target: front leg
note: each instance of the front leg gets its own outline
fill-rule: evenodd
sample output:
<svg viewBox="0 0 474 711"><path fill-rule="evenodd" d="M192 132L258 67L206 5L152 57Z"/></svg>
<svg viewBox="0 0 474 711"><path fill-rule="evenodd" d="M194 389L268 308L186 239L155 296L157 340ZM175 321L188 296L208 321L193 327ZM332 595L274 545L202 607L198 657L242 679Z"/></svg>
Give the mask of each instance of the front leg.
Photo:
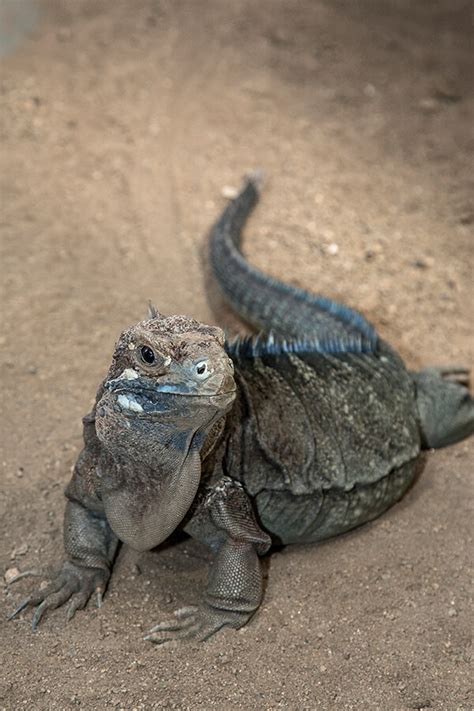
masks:
<svg viewBox="0 0 474 711"><path fill-rule="evenodd" d="M78 458L71 481L66 490L67 502L64 520L64 545L67 559L47 588L37 590L19 604L9 618L14 618L26 607L36 607L32 620L32 626L35 630L45 612L58 607L71 600L66 618L71 619L77 610L84 608L91 596L95 593L97 606L101 605L102 597L108 582L118 543L118 539L111 529L106 519L98 491L97 476L97 467L101 454L101 447L95 432L95 410L83 419L85 445ZM26 573L17 577L25 577Z"/></svg>
<svg viewBox="0 0 474 711"><path fill-rule="evenodd" d="M174 619L157 624L145 638L159 645L177 639L190 639L205 640L224 626L240 628L248 621L260 605L263 592L262 574L259 557L269 549L271 542L269 536L260 529L255 519L249 499L240 485L229 478L223 478L207 498L185 529L194 537L210 546L216 553L210 572L207 590L202 603L198 606L184 607L174 612Z"/></svg>

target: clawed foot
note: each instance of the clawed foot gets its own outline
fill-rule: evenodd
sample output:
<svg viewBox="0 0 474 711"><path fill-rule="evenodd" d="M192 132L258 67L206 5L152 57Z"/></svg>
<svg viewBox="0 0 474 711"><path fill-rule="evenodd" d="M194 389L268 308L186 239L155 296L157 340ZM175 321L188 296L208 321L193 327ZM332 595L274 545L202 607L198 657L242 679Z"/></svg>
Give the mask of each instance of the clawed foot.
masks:
<svg viewBox="0 0 474 711"><path fill-rule="evenodd" d="M435 372L444 379L458 384L468 388L470 384L470 368L460 365L453 365L451 366L443 366L435 367L428 369Z"/></svg>
<svg viewBox="0 0 474 711"><path fill-rule="evenodd" d="M239 628L248 620L249 614L215 609L204 604L200 606L184 607L173 612L174 618L160 623L151 629L144 639L160 645L170 642L179 640L190 641L204 641L224 626Z"/></svg>
<svg viewBox="0 0 474 711"><path fill-rule="evenodd" d="M32 619L32 630L36 630L38 625L46 611L59 607L70 600L67 615L68 622L73 617L76 611L85 607L91 597L95 594L97 607L101 607L103 595L109 576L109 572L101 569L82 568L67 561L53 581L45 587L39 589L22 601L8 618L10 620L16 617L27 607L35 607ZM38 571L25 571L14 578L9 582L13 583L27 576L39 576Z"/></svg>

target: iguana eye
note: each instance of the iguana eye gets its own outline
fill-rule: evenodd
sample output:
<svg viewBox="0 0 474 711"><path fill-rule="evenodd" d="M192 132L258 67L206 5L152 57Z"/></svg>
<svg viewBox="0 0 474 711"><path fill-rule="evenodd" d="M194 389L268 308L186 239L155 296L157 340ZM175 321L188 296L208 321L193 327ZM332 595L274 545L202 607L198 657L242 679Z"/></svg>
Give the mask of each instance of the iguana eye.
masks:
<svg viewBox="0 0 474 711"><path fill-rule="evenodd" d="M195 367L195 373L199 378L203 379L210 375L210 371L209 369L206 361L202 361L198 363L197 363Z"/></svg>
<svg viewBox="0 0 474 711"><path fill-rule="evenodd" d="M156 356L154 352L150 347L146 346L142 346L140 349L140 355L143 362L149 365L155 364L156 360Z"/></svg>

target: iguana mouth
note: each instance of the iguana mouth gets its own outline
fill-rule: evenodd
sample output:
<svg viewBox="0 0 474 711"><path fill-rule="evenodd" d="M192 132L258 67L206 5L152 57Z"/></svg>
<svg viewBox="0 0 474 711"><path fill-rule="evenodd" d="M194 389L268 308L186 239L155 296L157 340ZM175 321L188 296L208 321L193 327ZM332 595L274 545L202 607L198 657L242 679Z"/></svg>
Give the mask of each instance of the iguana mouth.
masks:
<svg viewBox="0 0 474 711"><path fill-rule="evenodd" d="M189 399L194 401L212 404L218 407L223 407L229 403L229 399L235 395L236 388L222 392L207 394L201 394L186 391L185 387L180 388L169 384L159 385L151 387L147 384L140 383L136 381L121 381L114 380L106 384L106 388L116 396L116 402L121 411L126 415L143 416L170 413L175 410L176 398L182 401Z"/></svg>
<svg viewBox="0 0 474 711"><path fill-rule="evenodd" d="M173 408L162 407L163 403L147 399L140 399L141 403L134 395L119 394L117 400L117 404L122 414L128 417L147 417L173 415ZM224 410L232 401L236 391L208 396L188 396L195 401L205 401L207 405L213 405L216 409L220 409ZM187 396L179 396L183 399Z"/></svg>

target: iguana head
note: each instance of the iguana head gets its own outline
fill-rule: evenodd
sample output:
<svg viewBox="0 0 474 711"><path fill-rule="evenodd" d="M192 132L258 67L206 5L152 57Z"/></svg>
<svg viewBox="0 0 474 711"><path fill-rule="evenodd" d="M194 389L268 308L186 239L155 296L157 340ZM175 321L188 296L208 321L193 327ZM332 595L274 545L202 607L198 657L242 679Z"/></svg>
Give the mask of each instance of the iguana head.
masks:
<svg viewBox="0 0 474 711"><path fill-rule="evenodd" d="M103 469L101 489L103 501L109 523L120 538L138 549L146 549L157 545L175 529L189 508L196 494L201 474L201 453L205 439L207 452L210 439L217 440L220 429L217 424L229 410L235 398L236 387L233 375L233 365L224 348L224 334L220 328L205 325L184 316L165 317L153 312L152 317L124 331L117 342L110 369L99 395L96 407L96 433L115 463Z"/></svg>
<svg viewBox="0 0 474 711"><path fill-rule="evenodd" d="M202 324L195 320L184 316L162 316L154 311L154 317L139 323L124 331L117 342L111 366L104 384L109 417L121 422L127 430L140 428L144 423L168 426L195 432L205 430L221 415L228 411L235 397L235 383L233 375L233 363L224 349L224 334L220 328Z"/></svg>

